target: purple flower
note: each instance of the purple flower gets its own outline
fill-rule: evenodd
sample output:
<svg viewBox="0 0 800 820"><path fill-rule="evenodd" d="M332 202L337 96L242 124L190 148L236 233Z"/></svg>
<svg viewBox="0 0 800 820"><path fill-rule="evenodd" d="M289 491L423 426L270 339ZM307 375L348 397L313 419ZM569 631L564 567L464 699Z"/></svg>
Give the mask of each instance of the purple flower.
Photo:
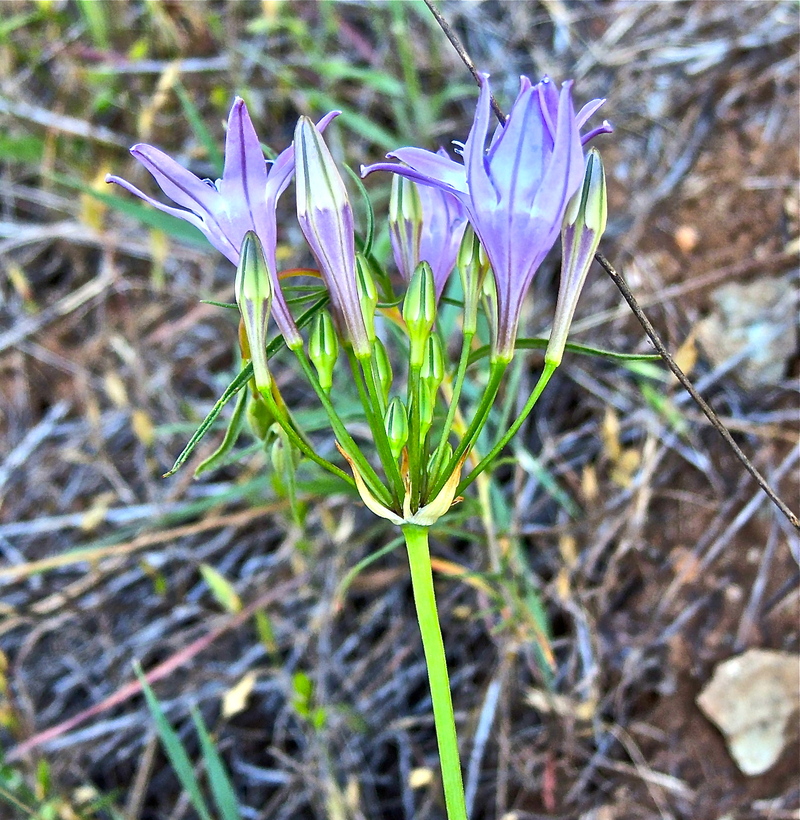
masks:
<svg viewBox="0 0 800 820"><path fill-rule="evenodd" d="M483 74L475 118L463 150L464 164L419 148L402 148L388 154L404 164L380 163L362 169L362 176L376 170L387 170L448 193L460 199L491 263L496 285L497 307L493 359L511 360L522 302L533 275L557 239L568 201L581 184L584 167L582 143L611 128L606 122L581 139L580 129L604 100L594 100L575 115L571 97L571 81L563 84L560 93L548 78L535 85L522 76L519 94L504 124L497 126L487 151L486 144L491 119L489 77Z"/></svg>
<svg viewBox="0 0 800 820"><path fill-rule="evenodd" d="M108 175L105 181L115 183L162 211L184 220L198 228L216 249L238 266L242 243L248 230L255 232L261 242L273 287L272 313L288 345L303 344L280 288L275 255L277 242L276 208L278 199L290 182L294 171L294 154L292 146L282 152L273 163L269 172L260 144L244 101L237 97L229 114L223 175L218 181L202 180L157 148L146 144L137 144L131 148L131 153L152 175L162 190L178 207L167 205L147 195L130 183L116 176ZM320 121L319 127L323 129L339 112L332 112Z"/></svg>
<svg viewBox="0 0 800 820"><path fill-rule="evenodd" d="M415 183L397 176L393 183L390 222L390 235L396 264L407 283L420 261L427 261L433 270L436 300L440 298L449 276L455 265L459 247L467 224L465 208L459 198L441 189ZM440 148L438 154L447 158L446 152Z"/></svg>
<svg viewBox="0 0 800 820"><path fill-rule="evenodd" d="M297 216L302 231L317 261L330 296L332 314L340 335L352 344L353 350L359 358L369 356L371 350L357 286L353 211L343 182L332 156L317 127L306 117L300 117L295 132Z"/></svg>

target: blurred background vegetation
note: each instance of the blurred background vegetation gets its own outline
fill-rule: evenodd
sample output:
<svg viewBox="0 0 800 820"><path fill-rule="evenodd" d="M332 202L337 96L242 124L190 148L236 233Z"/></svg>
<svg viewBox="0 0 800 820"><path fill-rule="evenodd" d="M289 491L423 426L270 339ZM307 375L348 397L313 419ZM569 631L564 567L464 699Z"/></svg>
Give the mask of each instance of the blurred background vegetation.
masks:
<svg viewBox="0 0 800 820"><path fill-rule="evenodd" d="M355 169L400 145L447 146L467 135L476 94L470 77L421 2L1 1L0 6L0 738L0 817L174 819L198 816L197 802L169 766L131 665L160 672L153 689L195 768L203 802L218 796L205 737L218 748L242 818L442 818L430 704L404 557L390 551L355 576L351 571L394 536L351 496L309 468L297 474L296 498L268 457L243 436L230 463L193 481L193 469L221 442L223 424L177 477L160 478L237 371L235 316L200 299L231 301L233 270L197 233L103 183L111 171L153 190L126 150L140 140L159 146L203 177L220 174L224 121L235 93L244 97L267 148L286 147L298 115L344 111L327 135L338 158ZM789 818L800 809L795 741L762 776L744 776L694 700L721 660L756 646L798 655L798 542L680 390L660 369L570 357L480 498L473 494L432 532L438 587L473 818ZM501 105L511 103L521 74L576 80L577 102L601 96L616 131L598 143L609 175L610 227L601 249L620 269L681 362L770 480L797 506L798 9L794 2L450 1L439 4L480 68L490 72ZM574 339L621 352L650 352L642 332L608 280L595 270L579 307ZM547 333L558 279L555 257L538 273L523 324L526 336ZM513 415L538 375L539 355L518 356L499 414ZM281 205L281 260L287 268L304 262L289 192ZM285 395L313 427L318 410L280 360L275 369ZM389 262L385 215L388 179L366 180L379 218L378 249Z"/></svg>

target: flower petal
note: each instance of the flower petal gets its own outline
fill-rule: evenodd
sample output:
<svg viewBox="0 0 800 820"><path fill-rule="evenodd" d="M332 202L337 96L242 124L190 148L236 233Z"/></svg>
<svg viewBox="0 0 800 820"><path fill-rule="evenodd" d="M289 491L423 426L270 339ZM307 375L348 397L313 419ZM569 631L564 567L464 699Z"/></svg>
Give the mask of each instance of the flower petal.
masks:
<svg viewBox="0 0 800 820"><path fill-rule="evenodd" d="M266 231L267 211L265 192L267 181L266 162L249 113L243 100L237 96L230 111L226 136L225 161L223 176L219 184L219 191L223 199L230 224L230 238L235 245L239 246L248 230L254 230L256 234L263 237Z"/></svg>
<svg viewBox="0 0 800 820"><path fill-rule="evenodd" d="M233 248L223 235L210 229L206 221L200 216L190 211L165 204L144 193L134 185L115 175L107 175L105 179L106 183L113 183L118 185L162 212L183 220L197 228L204 234L213 246L231 260L238 257L238 250Z"/></svg>

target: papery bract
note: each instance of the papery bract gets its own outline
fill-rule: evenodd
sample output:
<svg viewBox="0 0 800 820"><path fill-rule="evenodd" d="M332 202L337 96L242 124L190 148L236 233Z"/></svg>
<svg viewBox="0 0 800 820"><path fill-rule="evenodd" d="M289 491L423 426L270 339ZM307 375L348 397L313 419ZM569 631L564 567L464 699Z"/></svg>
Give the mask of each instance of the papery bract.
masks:
<svg viewBox="0 0 800 820"><path fill-rule="evenodd" d="M604 101L595 99L575 115L571 97L571 81L563 84L560 93L548 78L535 85L523 76L519 94L504 124L497 127L487 151L486 144L491 119L489 75L482 75L479 99L473 124L463 150L463 165L439 153L416 148L402 148L388 154L403 164L379 163L362 169L362 176L376 170L388 170L457 197L461 201L491 263L497 291L497 317L492 358L511 360L523 298L534 274L558 236L567 203L580 184L583 174L583 144L579 129ZM611 129L606 122L585 136L587 140Z"/></svg>
<svg viewBox="0 0 800 820"><path fill-rule="evenodd" d="M302 342L279 285L275 255L277 242L276 208L278 199L290 182L294 171L294 152L292 146L282 152L268 169L259 141L244 101L236 97L228 118L223 176L217 181L202 180L159 149L147 144L136 144L130 152L151 174L162 190L178 207L167 205L149 196L132 184L117 176L109 175L105 181L116 183L161 211L184 220L198 228L215 248L228 258L234 265L238 265L242 243L247 232L252 230L260 239L273 287L272 315L290 347ZM331 112L319 122L319 129L323 129L339 112Z"/></svg>

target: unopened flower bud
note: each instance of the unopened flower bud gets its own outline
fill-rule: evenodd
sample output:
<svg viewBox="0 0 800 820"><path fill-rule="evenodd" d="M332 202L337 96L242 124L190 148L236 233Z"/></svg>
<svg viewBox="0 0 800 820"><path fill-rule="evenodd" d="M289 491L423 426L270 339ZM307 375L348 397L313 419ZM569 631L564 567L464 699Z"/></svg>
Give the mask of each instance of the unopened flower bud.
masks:
<svg viewBox="0 0 800 820"><path fill-rule="evenodd" d="M374 362L379 386L382 392L384 405L388 402L388 398L393 379L393 375L389 357L383 342L377 337L373 345Z"/></svg>
<svg viewBox="0 0 800 820"><path fill-rule="evenodd" d="M420 423L420 441L424 440L433 422L436 394L436 390L432 388L429 384L422 383L419 393Z"/></svg>
<svg viewBox="0 0 800 820"><path fill-rule="evenodd" d="M395 397L389 404L384 417L385 428L389 444L393 457L397 459L406 443L408 438L408 421L406 408L400 398Z"/></svg>
<svg viewBox="0 0 800 820"><path fill-rule="evenodd" d="M375 312L378 302L378 295L375 284L373 272L369 262L362 254L356 254L356 269L358 292L364 322L368 340L372 343L375 339Z"/></svg>
<svg viewBox="0 0 800 820"><path fill-rule="evenodd" d="M562 228L562 269L556 310L549 342L545 355L545 362L552 366L560 364L576 305L605 227L607 218L607 196L604 170L599 153L593 148L588 152L583 183L568 205Z"/></svg>
<svg viewBox="0 0 800 820"><path fill-rule="evenodd" d="M439 461L441 465L447 465L450 461L453 455L454 451L452 446L449 442L445 442L442 457ZM438 449L431 454L427 467L429 478L429 482L432 484L436 482L436 476L431 475L431 472L437 460L436 456Z"/></svg>
<svg viewBox="0 0 800 820"><path fill-rule="evenodd" d="M409 281L420 258L420 242L423 224L422 205L417 187L412 181L395 174L392 178L392 184L389 211L389 230L395 262L404 280Z"/></svg>
<svg viewBox="0 0 800 820"><path fill-rule="evenodd" d="M410 342L410 363L412 367L421 365L424 358L425 343L432 328L436 317L436 304L433 274L430 265L422 261L417 267L411 279L403 305L403 317L406 324Z"/></svg>
<svg viewBox="0 0 800 820"><path fill-rule="evenodd" d="M334 318L341 335L350 342L356 355L360 358L370 355L370 348L360 304L355 269L355 248L353 214L345 186L331 154L320 133L308 117L301 117L296 128L294 141L296 174L297 214L301 229L317 261L330 296Z"/></svg>
<svg viewBox="0 0 800 820"><path fill-rule="evenodd" d="M257 395L251 395L248 399L246 411L246 417L248 425L254 437L262 441L266 439L271 426L275 422L275 418L272 412L266 403Z"/></svg>
<svg viewBox="0 0 800 820"><path fill-rule="evenodd" d="M437 391L444 378L445 365L442 345L438 335L431 333L426 342L425 349L425 353L420 372L420 378L430 391L431 396L435 398Z"/></svg>
<svg viewBox="0 0 800 820"><path fill-rule="evenodd" d="M308 354L317 371L320 386L327 394L332 386L333 370L338 357L339 347L338 340L333 322L327 311L321 310L314 318L308 344Z"/></svg>
<svg viewBox="0 0 800 820"><path fill-rule="evenodd" d="M465 303L464 309L463 330L467 333L475 333L477 329L477 308L483 277L486 273L486 269L481 260L481 248L480 243L471 226L468 226L466 230L460 246L457 258L457 267L461 280Z"/></svg>
<svg viewBox="0 0 800 820"><path fill-rule="evenodd" d="M259 391L263 392L270 389L271 379L268 367L266 347L267 341L267 328L272 296L272 286L261 243L254 231L247 231L242 243L235 281L235 293L248 343L250 356L252 361L256 386Z"/></svg>

